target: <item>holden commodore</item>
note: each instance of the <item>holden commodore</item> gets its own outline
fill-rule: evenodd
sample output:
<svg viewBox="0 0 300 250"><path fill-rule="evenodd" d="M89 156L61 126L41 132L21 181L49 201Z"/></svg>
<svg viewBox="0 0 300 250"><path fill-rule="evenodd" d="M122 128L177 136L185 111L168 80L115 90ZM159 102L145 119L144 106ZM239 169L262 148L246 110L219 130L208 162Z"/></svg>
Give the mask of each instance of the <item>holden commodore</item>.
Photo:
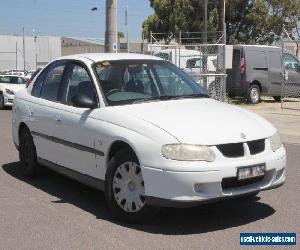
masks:
<svg viewBox="0 0 300 250"><path fill-rule="evenodd" d="M154 216L160 207L186 207L233 197L251 197L262 191L277 188L285 182L286 153L276 129L264 119L248 111L209 98L206 91L198 85L185 73L172 64L156 57L131 54L84 54L59 58L52 62L39 73L34 82L28 88L17 93L13 108L12 126L14 143L19 151L22 170L27 176L34 176L40 173L42 165L85 184L104 191L111 212L119 219L131 222L144 221Z"/></svg>

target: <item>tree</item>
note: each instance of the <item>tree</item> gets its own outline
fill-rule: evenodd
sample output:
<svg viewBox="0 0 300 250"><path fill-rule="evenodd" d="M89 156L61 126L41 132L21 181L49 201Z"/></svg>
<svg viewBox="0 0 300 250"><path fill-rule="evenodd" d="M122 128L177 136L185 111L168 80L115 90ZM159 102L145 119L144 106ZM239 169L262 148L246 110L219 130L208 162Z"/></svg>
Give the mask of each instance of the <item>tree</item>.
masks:
<svg viewBox="0 0 300 250"><path fill-rule="evenodd" d="M245 43L252 44L256 43L265 44L270 44L280 39L282 32L283 25L289 29L295 31L299 21L300 0L226 0L226 7L227 43L233 44L240 43ZM181 31L199 32L203 31L203 1L195 0L149 0L151 6L154 10L154 14L148 17L143 24L143 34L145 38L150 38L150 32L157 32L166 33L160 39L170 42L168 38L171 33L175 34ZM216 31L221 29L222 15L223 11L220 8L223 0L210 0L208 7L208 29L210 34L215 34Z"/></svg>

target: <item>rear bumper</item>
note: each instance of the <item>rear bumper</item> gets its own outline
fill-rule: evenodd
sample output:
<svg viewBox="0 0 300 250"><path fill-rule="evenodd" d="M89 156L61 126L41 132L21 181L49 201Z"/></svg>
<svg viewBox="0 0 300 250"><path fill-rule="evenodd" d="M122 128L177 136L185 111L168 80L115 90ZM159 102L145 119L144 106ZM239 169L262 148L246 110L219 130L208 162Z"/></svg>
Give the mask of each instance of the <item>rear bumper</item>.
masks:
<svg viewBox="0 0 300 250"><path fill-rule="evenodd" d="M247 164L236 161L232 163L232 166L220 166L218 170L198 172L180 172L147 167L142 168L143 177L145 182L145 193L148 204L158 206L183 207L196 206L200 204L214 202L225 199L243 196L253 193L276 188L284 184L285 180L286 154L284 147L268 156L260 159L260 163L266 163L266 170L264 178L251 183L240 186L229 186L224 185L224 180L235 178L239 167L248 166L258 164L258 160L256 157L255 161L250 160Z"/></svg>

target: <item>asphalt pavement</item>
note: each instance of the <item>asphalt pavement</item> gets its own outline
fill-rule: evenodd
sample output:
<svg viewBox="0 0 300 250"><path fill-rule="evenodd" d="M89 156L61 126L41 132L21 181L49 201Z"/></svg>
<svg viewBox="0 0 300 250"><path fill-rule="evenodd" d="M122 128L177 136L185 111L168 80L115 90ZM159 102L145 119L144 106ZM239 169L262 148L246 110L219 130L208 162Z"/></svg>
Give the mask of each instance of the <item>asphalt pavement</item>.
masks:
<svg viewBox="0 0 300 250"><path fill-rule="evenodd" d="M0 111L0 249L245 249L252 248L239 246L239 233L244 232L296 232L298 243L300 231L300 144L295 143L285 144L287 152L287 182L281 188L260 193L256 198L247 201L233 200L187 209L162 209L158 216L149 224L133 225L120 223L112 218L107 207L103 193L92 189L48 170L41 178L32 179L23 177L20 171L20 166L18 162L18 153L13 145L11 131L11 110Z"/></svg>

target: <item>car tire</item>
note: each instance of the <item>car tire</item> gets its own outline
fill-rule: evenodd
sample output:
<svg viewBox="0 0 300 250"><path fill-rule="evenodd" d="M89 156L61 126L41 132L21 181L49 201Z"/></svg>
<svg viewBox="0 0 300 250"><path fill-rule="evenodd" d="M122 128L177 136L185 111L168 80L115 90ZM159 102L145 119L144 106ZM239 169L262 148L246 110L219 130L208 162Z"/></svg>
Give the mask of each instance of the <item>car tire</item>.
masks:
<svg viewBox="0 0 300 250"><path fill-rule="evenodd" d="M273 96L273 97L276 103L277 102L281 102L281 96Z"/></svg>
<svg viewBox="0 0 300 250"><path fill-rule="evenodd" d="M19 158L22 165L22 171L24 175L30 177L34 177L40 174L40 167L37 161L36 147L35 147L33 139L31 134L28 128L23 128L20 134L20 135Z"/></svg>
<svg viewBox="0 0 300 250"><path fill-rule="evenodd" d="M148 221L156 215L159 210L158 207L149 206L146 202L146 198L144 195L144 183L140 166L136 156L132 150L124 149L126 150L121 150L116 153L109 162L106 174L105 189L105 196L109 207L114 217L122 221L132 223L139 223Z"/></svg>
<svg viewBox="0 0 300 250"><path fill-rule="evenodd" d="M3 110L4 108L4 97L2 93L0 93L0 110Z"/></svg>
<svg viewBox="0 0 300 250"><path fill-rule="evenodd" d="M259 86L257 84L253 84L253 86L252 84L248 90L247 97L248 104L249 103L254 104L258 104L260 101L261 92Z"/></svg>

